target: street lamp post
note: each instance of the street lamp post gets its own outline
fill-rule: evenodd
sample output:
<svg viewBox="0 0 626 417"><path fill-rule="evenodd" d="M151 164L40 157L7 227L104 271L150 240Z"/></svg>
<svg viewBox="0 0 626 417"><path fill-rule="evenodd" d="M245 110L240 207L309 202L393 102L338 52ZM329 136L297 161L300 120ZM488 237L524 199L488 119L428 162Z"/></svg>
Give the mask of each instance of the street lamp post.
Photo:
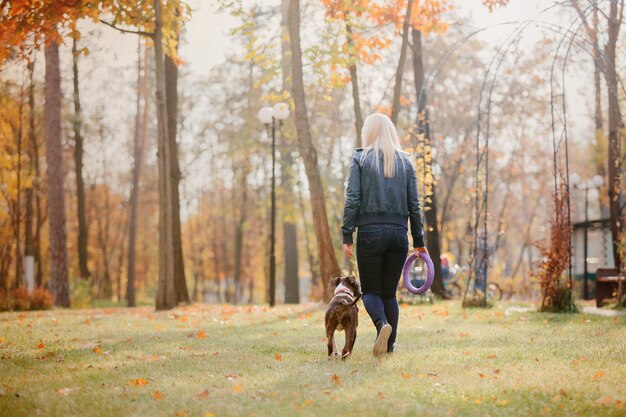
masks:
<svg viewBox="0 0 626 417"><path fill-rule="evenodd" d="M275 185L275 149L276 121L278 121L279 129L282 125L282 121L286 119L289 115L289 107L284 103L278 103L271 107L264 107L259 110L258 115L259 121L265 125L268 129L271 129L272 144L271 149L272 156L271 181L271 219L270 242L269 267L269 304L271 308L275 305L276 275L275 246L275 214L276 210Z"/></svg>
<svg viewBox="0 0 626 417"><path fill-rule="evenodd" d="M590 181L582 181L580 176L577 174L572 174L570 183L574 186L573 187L584 191L585 198L584 213L584 229L583 234L584 245L583 258L584 276L583 295L583 299L587 300L589 298L588 275L588 229L589 225L588 210L588 198L589 190L598 189L603 185L604 181L603 177L599 175L594 176Z"/></svg>

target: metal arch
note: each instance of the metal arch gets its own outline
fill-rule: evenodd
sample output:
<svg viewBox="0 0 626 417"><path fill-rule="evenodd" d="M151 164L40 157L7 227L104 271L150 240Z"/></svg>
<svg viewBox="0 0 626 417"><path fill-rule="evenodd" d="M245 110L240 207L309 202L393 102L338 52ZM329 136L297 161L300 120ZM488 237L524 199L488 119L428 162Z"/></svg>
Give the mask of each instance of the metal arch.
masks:
<svg viewBox="0 0 626 417"><path fill-rule="evenodd" d="M521 21L515 21L505 22L476 30L453 44L440 58L428 75L419 92L418 101L423 100L424 94L431 89L443 66L449 57L468 40L480 33L492 28L516 24L518 25L499 46L496 54L492 59L486 72L481 86L478 106L477 125L477 152L476 181L477 187L476 204L477 218L475 226L474 254L471 262L475 262L478 237L479 218L483 208L479 209L478 186L478 176L482 158L480 154L480 129L482 96L494 62L499 57L498 63L490 81L490 85L487 108L487 124L484 155L485 159L485 180L484 207L485 213L483 221L485 236L483 244L483 263L486 259L488 266L487 235L487 222L488 173L490 114L491 102L499 68L512 45L519 40L528 26L533 25L563 35L555 52L551 69L551 113L553 137L555 180L555 190L557 190L557 165L556 156L558 148L563 140L565 141L566 161L566 171L568 198L567 204L568 216L568 222L571 223L570 214L569 187L569 173L567 149L567 127L565 93L565 73L567 61L572 47L575 44L587 53L592 54L590 50L576 39L584 22L581 22L575 31L571 30L578 20L585 17L601 3L608 0L599 0L590 4L581 15L576 16L568 28L548 22L540 22L535 19L553 8L568 4L570 0L554 3L554 4L539 12L535 17ZM562 68L563 110L563 131L558 147L556 143L556 131L554 125L554 67L562 45L568 36L570 41L566 53ZM592 46L591 50L595 50L604 62L612 68L603 50L584 38L583 42ZM626 95L626 89L620 77L617 74L618 82ZM470 268L466 293L472 276L473 268ZM570 258L570 284L571 282L571 256ZM487 285L487 281L485 276L485 290ZM505 45L506 49L502 51Z"/></svg>
<svg viewBox="0 0 626 417"><path fill-rule="evenodd" d="M490 126L490 115L493 93L500 68L511 47L519 40L524 31L532 21L527 19L519 24L498 47L486 70L480 89L477 110L476 156L475 179L475 210L474 243L472 254L470 270L466 284L465 299L467 295L472 277L475 283L479 278L483 286L484 298L483 303L486 307L486 297L488 281L489 253L488 243L489 237L488 222L489 172L489 148ZM485 89L489 84L489 93L487 97L487 108L484 113L481 108ZM486 128L481 140L481 122L484 115L486 119ZM482 244L482 252L479 257L479 249ZM482 236L479 231L482 223ZM481 142L484 143L481 150ZM483 181L481 182L481 174Z"/></svg>

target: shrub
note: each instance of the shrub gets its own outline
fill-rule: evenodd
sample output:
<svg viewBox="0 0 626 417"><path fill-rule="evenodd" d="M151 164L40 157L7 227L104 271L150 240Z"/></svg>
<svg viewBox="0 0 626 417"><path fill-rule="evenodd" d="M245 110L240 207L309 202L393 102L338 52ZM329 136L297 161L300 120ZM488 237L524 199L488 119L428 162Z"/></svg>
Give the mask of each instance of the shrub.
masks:
<svg viewBox="0 0 626 417"><path fill-rule="evenodd" d="M10 309L18 311L24 311L29 309L30 305L30 297L27 288L17 288L10 291Z"/></svg>
<svg viewBox="0 0 626 417"><path fill-rule="evenodd" d="M89 308L93 306L93 298L92 294L91 281L79 278L70 278L70 296L72 308Z"/></svg>
<svg viewBox="0 0 626 417"><path fill-rule="evenodd" d="M0 311L15 311L38 310L49 309L54 303L54 298L48 290L42 287L36 289L29 295L27 288L19 288L11 290L10 292L0 291Z"/></svg>
<svg viewBox="0 0 626 417"><path fill-rule="evenodd" d="M538 271L536 277L541 287L542 299L539 311L560 312L575 312L579 309L573 301L573 294L569 285L564 278L564 274L568 267L571 255L570 241L571 237L571 228L567 219L567 194L565 181L561 181L561 191L555 198L555 220L551 223L550 240L550 247L538 246L544 258L538 264Z"/></svg>
<svg viewBox="0 0 626 417"><path fill-rule="evenodd" d="M30 296L30 310L46 310L50 308L54 303L54 298L52 294L46 289L42 287L37 287Z"/></svg>
<svg viewBox="0 0 626 417"><path fill-rule="evenodd" d="M4 290L0 290L0 311L8 311L10 307L10 305L8 295Z"/></svg>

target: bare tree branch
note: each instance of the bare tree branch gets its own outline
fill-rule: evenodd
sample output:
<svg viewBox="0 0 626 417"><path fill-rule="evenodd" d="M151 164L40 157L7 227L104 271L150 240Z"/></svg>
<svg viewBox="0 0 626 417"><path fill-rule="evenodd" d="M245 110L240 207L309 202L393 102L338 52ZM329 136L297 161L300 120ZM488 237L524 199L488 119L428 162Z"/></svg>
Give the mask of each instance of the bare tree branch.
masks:
<svg viewBox="0 0 626 417"><path fill-rule="evenodd" d="M138 31L121 28L112 23L108 22L104 20L100 19L100 22L106 25L123 33L130 34L132 34L144 36L151 38L155 35L152 32Z"/></svg>

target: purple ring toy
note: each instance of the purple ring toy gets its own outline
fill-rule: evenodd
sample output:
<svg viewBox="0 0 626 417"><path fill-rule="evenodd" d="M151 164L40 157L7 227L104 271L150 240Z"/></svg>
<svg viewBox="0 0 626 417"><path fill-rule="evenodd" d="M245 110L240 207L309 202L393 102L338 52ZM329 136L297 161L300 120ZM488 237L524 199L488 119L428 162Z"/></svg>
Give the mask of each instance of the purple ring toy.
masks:
<svg viewBox="0 0 626 417"><path fill-rule="evenodd" d="M432 285L434 278L434 265L428 253L418 252L418 255L412 253L405 262L402 273L404 285L410 293L420 295L424 294ZM416 288L412 285L410 277L410 269L418 257L426 264L427 270L427 278L424 284L420 287Z"/></svg>

